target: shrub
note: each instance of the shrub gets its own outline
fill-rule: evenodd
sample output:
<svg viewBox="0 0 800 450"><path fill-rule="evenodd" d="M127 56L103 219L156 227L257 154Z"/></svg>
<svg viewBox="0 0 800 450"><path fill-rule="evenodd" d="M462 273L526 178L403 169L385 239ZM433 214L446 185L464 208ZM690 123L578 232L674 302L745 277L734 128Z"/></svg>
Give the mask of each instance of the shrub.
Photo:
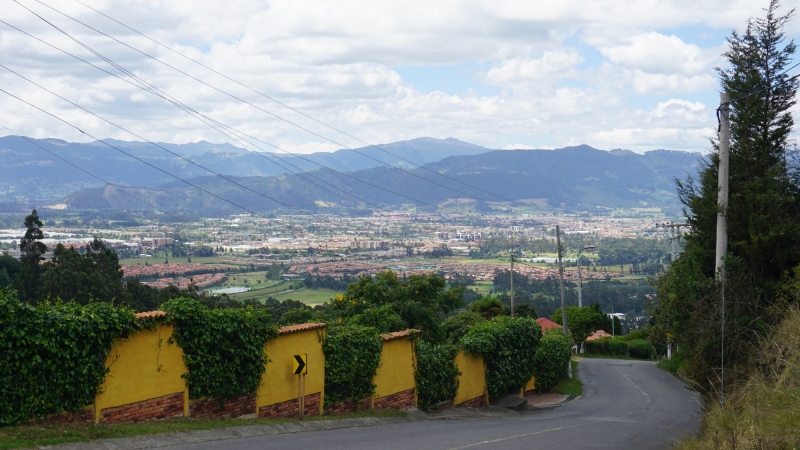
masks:
<svg viewBox="0 0 800 450"><path fill-rule="evenodd" d="M585 341L585 350L587 354L607 355L610 354L609 349L609 343L611 340L611 338L602 338L597 340Z"/></svg>
<svg viewBox="0 0 800 450"><path fill-rule="evenodd" d="M619 339L609 339L609 350L608 354L615 356L628 356L629 352L629 343L623 340Z"/></svg>
<svg viewBox="0 0 800 450"><path fill-rule="evenodd" d="M533 319L507 316L499 316L492 320L476 324L467 333L461 340L461 347L468 352L482 354L486 365L486 374L488 389L490 397L496 397L503 394L517 392L527 384L534 372L536 361L535 357L537 348L542 335L540 326Z"/></svg>
<svg viewBox="0 0 800 450"><path fill-rule="evenodd" d="M655 354L655 349L651 342L641 339L635 339L628 342L629 348L629 356L636 358L650 359L654 358Z"/></svg>
<svg viewBox="0 0 800 450"><path fill-rule="evenodd" d="M443 328L447 336L447 342L456 345L460 342L461 338L468 332L471 327L478 323L484 322L486 320L480 314L470 311L466 311L446 319L443 323Z"/></svg>
<svg viewBox="0 0 800 450"><path fill-rule="evenodd" d="M547 391L556 385L566 374L567 366L571 356L571 339L563 334L560 330L553 330L546 333L539 342L535 357L536 362L534 371L535 379L535 389L540 392Z"/></svg>
<svg viewBox="0 0 800 450"><path fill-rule="evenodd" d="M19 301L13 292L0 290L0 345L3 349L0 353L0 425L16 424L31 418L43 418L51 414L77 410L94 402L97 390L107 371L104 363L116 337L125 337L139 326L131 310L105 303L92 303L82 306L72 302L43 303L35 307Z"/></svg>
<svg viewBox="0 0 800 450"><path fill-rule="evenodd" d="M415 378L417 384L418 406L421 410L426 410L440 402L455 399L458 387L457 376L461 374L455 364L455 358L457 351L457 347L450 345L421 342L416 347L417 364Z"/></svg>
<svg viewBox="0 0 800 450"><path fill-rule="evenodd" d="M257 389L268 360L264 348L267 340L278 336L276 327L271 324L270 315L265 310L248 307L237 309L217 309L209 310L196 300L188 298L178 298L165 303L162 308L177 322L172 337L183 349L188 373L184 374L191 398L209 397L216 398L225 398L254 393Z"/></svg>
<svg viewBox="0 0 800 450"><path fill-rule="evenodd" d="M384 333L404 330L408 327L399 314L396 313L390 305L383 305L383 306L366 309L363 313L354 315L347 322L351 324L374 328L380 333Z"/></svg>
<svg viewBox="0 0 800 450"><path fill-rule="evenodd" d="M372 394L375 388L372 380L380 363L381 353L383 343L375 328L352 325L338 325L329 327L323 338L323 350L325 354L325 405L331 405L337 402L350 399L357 401Z"/></svg>

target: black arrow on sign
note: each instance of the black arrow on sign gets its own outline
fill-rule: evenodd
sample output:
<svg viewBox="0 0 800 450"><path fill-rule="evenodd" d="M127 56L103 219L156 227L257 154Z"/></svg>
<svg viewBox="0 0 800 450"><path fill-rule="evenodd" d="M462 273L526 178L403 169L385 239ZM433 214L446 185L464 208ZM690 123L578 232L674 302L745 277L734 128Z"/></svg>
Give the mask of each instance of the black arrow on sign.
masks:
<svg viewBox="0 0 800 450"><path fill-rule="evenodd" d="M301 356L302 355L293 355L298 364L297 368L294 372L294 374L298 375L302 374L306 365L306 363Z"/></svg>

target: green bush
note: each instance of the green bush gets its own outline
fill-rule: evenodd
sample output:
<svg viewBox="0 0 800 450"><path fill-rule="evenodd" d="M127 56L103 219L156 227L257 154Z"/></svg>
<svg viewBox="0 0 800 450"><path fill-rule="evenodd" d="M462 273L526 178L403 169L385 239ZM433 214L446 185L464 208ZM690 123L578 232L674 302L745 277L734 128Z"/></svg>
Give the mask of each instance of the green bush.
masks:
<svg viewBox="0 0 800 450"><path fill-rule="evenodd" d="M383 305L383 306L366 309L363 313L352 316L348 321L349 324L375 328L380 333L385 333L399 331L407 329L408 327L399 314L396 313L390 305Z"/></svg>
<svg viewBox="0 0 800 450"><path fill-rule="evenodd" d="M606 355L610 354L609 349L609 342L611 342L611 338L602 338L597 340L585 341L585 351L587 354Z"/></svg>
<svg viewBox="0 0 800 450"><path fill-rule="evenodd" d="M534 373L536 361L536 352L542 335L540 325L530 318L500 316L488 321L479 323L472 327L461 340L461 347L472 354L481 353L486 364L486 374L488 389L490 397L496 397L504 394L517 392L526 385Z"/></svg>
<svg viewBox="0 0 800 450"><path fill-rule="evenodd" d="M609 354L613 356L628 356L629 350L629 343L623 340L615 339L609 339Z"/></svg>
<svg viewBox="0 0 800 450"><path fill-rule="evenodd" d="M137 328L138 324L132 310L105 303L90 303L84 306L72 302L42 303L35 307L19 301L12 291L0 291L0 408L0 425L16 424L31 418L43 418L51 414L77 410L94 402L96 393L106 373L105 361L116 337L125 337Z"/></svg>
<svg viewBox="0 0 800 450"><path fill-rule="evenodd" d="M535 357L536 362L534 371L535 379L535 389L540 392L548 391L558 383L566 375L567 365L570 360L571 354L571 339L563 334L560 330L552 330L545 334L539 342Z"/></svg>
<svg viewBox="0 0 800 450"><path fill-rule="evenodd" d="M447 342L451 344L457 345L461 339L469 330L473 326L478 323L484 322L486 320L481 315L475 312L466 311L448 318L442 323L447 337Z"/></svg>
<svg viewBox="0 0 800 450"><path fill-rule="evenodd" d="M654 358L655 354L655 349L651 342L641 339L635 339L628 342L629 348L629 356L636 358L649 359Z"/></svg>
<svg viewBox="0 0 800 450"><path fill-rule="evenodd" d="M254 393L258 387L268 359L265 350L266 341L277 336L277 328L272 324L268 311L248 307L237 309L208 309L196 300L188 298L177 298L169 301L162 306L176 322L173 338L183 349L188 373L184 374L191 398L210 397L219 399Z"/></svg>
<svg viewBox="0 0 800 450"><path fill-rule="evenodd" d="M416 347L417 366L415 376L418 398L418 407L423 410L428 410L432 406L441 402L455 399L458 387L457 376L461 374L455 364L455 358L457 351L457 346L421 342Z"/></svg>
<svg viewBox="0 0 800 450"><path fill-rule="evenodd" d="M323 339L323 349L325 356L325 405L328 406L340 401L351 399L357 401L372 394L375 388L372 380L380 363L383 342L378 333L374 328L352 325L337 325L329 327Z"/></svg>

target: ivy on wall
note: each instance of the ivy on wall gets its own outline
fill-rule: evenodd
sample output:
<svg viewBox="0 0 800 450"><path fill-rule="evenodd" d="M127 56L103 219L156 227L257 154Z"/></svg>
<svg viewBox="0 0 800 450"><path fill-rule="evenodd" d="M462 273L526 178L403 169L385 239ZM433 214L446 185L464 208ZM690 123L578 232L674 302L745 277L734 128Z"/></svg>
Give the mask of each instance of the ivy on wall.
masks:
<svg viewBox="0 0 800 450"><path fill-rule="evenodd" d="M556 385L565 376L567 369L567 365L571 357L571 338L567 336L559 329L555 329L547 331L540 341L535 356L535 389L539 392L547 391Z"/></svg>
<svg viewBox="0 0 800 450"><path fill-rule="evenodd" d="M35 306L20 302L13 291L0 291L0 425L16 424L31 418L44 418L51 414L76 410L93 403L98 389L107 371L105 362L115 338L127 336L139 327L132 310L105 303L90 303L84 306L71 302L42 303Z"/></svg>
<svg viewBox="0 0 800 450"><path fill-rule="evenodd" d="M325 357L325 403L326 407L340 401L347 400L358 401L374 393L375 386L372 382L380 363L383 341L374 328L352 325L335 325L329 327L326 333L321 337L323 350Z"/></svg>
<svg viewBox="0 0 800 450"><path fill-rule="evenodd" d="M524 387L533 375L536 362L535 357L539 342L542 335L540 325L530 318L520 317L499 316L491 320L475 324L461 340L461 348L473 354L482 353L486 365L486 375L488 391L491 398L510 393L518 393L520 389Z"/></svg>
<svg viewBox="0 0 800 450"><path fill-rule="evenodd" d="M278 336L277 328L271 324L270 315L264 310L247 307L238 309L208 309L196 300L188 298L177 298L166 303L161 307L169 313L168 319L175 319L173 338L183 349L188 373L184 374L191 398L210 397L219 399L254 393L258 387L268 359L264 349L267 340Z"/></svg>
<svg viewBox="0 0 800 450"><path fill-rule="evenodd" d="M458 377L461 373L455 364L455 358L458 348L452 345L440 344L432 344L424 341L416 345L416 366L415 378L417 386L418 402L418 409L427 410L438 403L454 399L458 389Z"/></svg>

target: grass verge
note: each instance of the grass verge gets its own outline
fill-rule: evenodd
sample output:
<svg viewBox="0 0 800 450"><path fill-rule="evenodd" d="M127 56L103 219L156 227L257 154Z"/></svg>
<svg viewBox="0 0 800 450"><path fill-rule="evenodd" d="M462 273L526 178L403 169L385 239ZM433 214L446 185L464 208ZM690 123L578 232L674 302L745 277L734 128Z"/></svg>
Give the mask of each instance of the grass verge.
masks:
<svg viewBox="0 0 800 450"><path fill-rule="evenodd" d="M553 388L553 392L566 395L582 395L582 384L577 377L577 373L579 362L571 359L571 365L573 378L566 378Z"/></svg>
<svg viewBox="0 0 800 450"><path fill-rule="evenodd" d="M0 427L0 450L37 447L43 445L54 445L66 443L85 442L100 439L120 438L144 435L150 435L173 432L181 432L261 424L274 424L299 421L295 419L233 419L229 418L215 419L196 419L176 418L172 419L138 423L112 424L83 424L67 425L43 424ZM340 415L309 416L304 420L312 421L367 417L407 417L406 411L388 410L366 410Z"/></svg>

